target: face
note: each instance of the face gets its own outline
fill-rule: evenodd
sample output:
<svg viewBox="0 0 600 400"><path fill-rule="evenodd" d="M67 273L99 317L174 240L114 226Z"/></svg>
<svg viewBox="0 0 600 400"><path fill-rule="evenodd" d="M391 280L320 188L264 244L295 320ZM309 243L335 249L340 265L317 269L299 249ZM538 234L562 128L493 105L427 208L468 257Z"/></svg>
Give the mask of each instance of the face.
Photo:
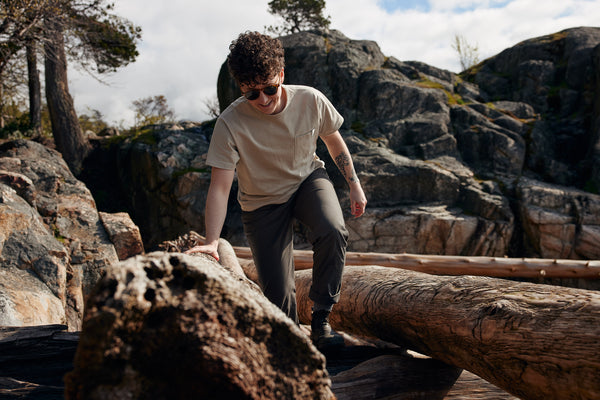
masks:
<svg viewBox="0 0 600 400"><path fill-rule="evenodd" d="M282 111L286 104L285 95L284 91L281 85L283 82L284 76L284 72L282 68L281 72L268 81L263 84L250 86L243 84L239 85L243 95L253 90L259 90L259 95L256 99L248 100L249 103L252 107L265 114L276 114ZM262 90L272 85L279 85L274 95L268 95Z"/></svg>

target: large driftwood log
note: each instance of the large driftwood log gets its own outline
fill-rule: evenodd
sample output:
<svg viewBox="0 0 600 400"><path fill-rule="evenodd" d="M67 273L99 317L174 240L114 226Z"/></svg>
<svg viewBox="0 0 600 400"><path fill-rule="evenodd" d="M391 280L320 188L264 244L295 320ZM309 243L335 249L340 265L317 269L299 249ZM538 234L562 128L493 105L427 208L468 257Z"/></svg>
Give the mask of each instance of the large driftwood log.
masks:
<svg viewBox="0 0 600 400"><path fill-rule="evenodd" d="M539 259L462 256L451 256L404 254L373 253L347 252L346 257L346 265L374 265L412 270L438 275L471 275L497 277L528 278L577 278L600 279L600 260ZM313 261L313 252L309 250L294 250L294 259L296 270L311 269ZM246 247L234 247L237 257L244 259L251 259L252 255L250 249Z"/></svg>
<svg viewBox="0 0 600 400"><path fill-rule="evenodd" d="M410 348L444 362L468 370L516 396L526 399L600 399L600 292L525 283L518 283L502 279L468 276L458 277L436 276L392 268L350 266L344 273L342 295L331 316L331 322L334 328L354 334L377 337L383 340ZM296 279L299 315L302 322L309 323L312 303L307 297L311 281L311 271L297 271Z"/></svg>
<svg viewBox="0 0 600 400"><path fill-rule="evenodd" d="M67 332L67 325L44 325L42 326L20 327L0 327L0 399L22 399L26 398L43 400L63 398L64 387L62 378L65 373L73 368L73 359L79 339L79 332Z"/></svg>

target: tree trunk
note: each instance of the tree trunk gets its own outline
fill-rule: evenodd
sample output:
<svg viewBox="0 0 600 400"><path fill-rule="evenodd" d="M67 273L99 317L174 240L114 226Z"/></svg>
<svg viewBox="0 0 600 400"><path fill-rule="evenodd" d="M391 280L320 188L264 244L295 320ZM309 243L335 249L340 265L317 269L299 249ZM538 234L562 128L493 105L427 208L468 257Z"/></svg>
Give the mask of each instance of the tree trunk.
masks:
<svg viewBox="0 0 600 400"><path fill-rule="evenodd" d="M548 259L487 257L481 256L458 256L406 254L374 253L346 252L346 265L373 265L405 269L437 275L472 275L513 278L575 278L596 279L600 278L600 260ZM313 252L309 250L294 250L294 262L296 270L308 269L312 268L313 258ZM250 249L246 247L234 247L237 256L243 259L251 259L252 255Z"/></svg>
<svg viewBox="0 0 600 400"><path fill-rule="evenodd" d="M518 283L501 279L469 276L460 277L436 276L410 271L380 267L356 267L346 267L343 278L341 298L331 314L333 328L350 333L375 337L410 348L444 362L472 372L512 394L525 399L600 399L600 292L525 283ZM308 298L312 270L297 271L296 279L299 317L304 324L309 322L312 303Z"/></svg>
<svg viewBox="0 0 600 400"><path fill-rule="evenodd" d="M37 67L37 56L35 44L33 41L29 41L26 47L28 72L29 100L30 120L31 128L37 135L41 134L41 87L39 75L39 71Z"/></svg>
<svg viewBox="0 0 600 400"><path fill-rule="evenodd" d="M48 36L45 46L45 72L46 94L55 144L76 177L81 172L83 161L90 150L90 144L82 133L74 107L73 101L68 89L67 74L67 66L63 34L59 24L48 21L46 31Z"/></svg>

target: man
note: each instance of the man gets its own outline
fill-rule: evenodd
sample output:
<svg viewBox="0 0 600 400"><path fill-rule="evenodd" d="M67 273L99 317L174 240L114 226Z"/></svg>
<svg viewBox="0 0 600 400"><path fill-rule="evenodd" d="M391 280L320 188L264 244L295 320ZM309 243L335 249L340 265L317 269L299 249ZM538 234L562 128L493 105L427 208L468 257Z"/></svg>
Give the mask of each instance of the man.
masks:
<svg viewBox="0 0 600 400"><path fill-rule="evenodd" d="M222 112L216 123L207 157L207 164L212 167L211 181L207 197L206 214L206 244L189 249L188 253L205 252L218 259L217 245L227 212L227 201L236 170L238 179L238 200L242 209L242 221L258 273L260 285L266 297L297 323L293 254L293 223L296 219L309 228L309 238L313 247L313 279L309 296L314 303L311 326L313 343L321 350L343 344L342 336L331 330L328 319L333 306L339 300L348 234L340 205L323 163L315 154L318 137L323 141L350 188L351 212L357 218L364 213L367 201L353 166L350 154L338 130L344 120L324 95L315 89L297 85L284 85L284 50L280 40L255 32L248 32L240 35L229 47L228 65L230 73L237 82L243 95Z"/></svg>

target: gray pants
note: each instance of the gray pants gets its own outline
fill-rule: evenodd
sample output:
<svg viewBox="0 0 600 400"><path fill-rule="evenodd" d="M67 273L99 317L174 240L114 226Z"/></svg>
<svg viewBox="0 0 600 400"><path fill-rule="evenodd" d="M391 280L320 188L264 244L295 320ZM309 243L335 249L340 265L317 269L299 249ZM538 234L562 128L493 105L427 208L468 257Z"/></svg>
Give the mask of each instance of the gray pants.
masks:
<svg viewBox="0 0 600 400"><path fill-rule="evenodd" d="M320 168L311 174L300 186L296 193L285 204L268 205L251 212L242 212L242 219L245 233L251 249L259 277L260 285L266 297L298 324L294 273L293 250L293 225L295 218L309 229L309 239L313 247L313 270L312 283L309 296L315 303L323 305L336 304L339 300L348 234L340 205L332 184L324 168Z"/></svg>

